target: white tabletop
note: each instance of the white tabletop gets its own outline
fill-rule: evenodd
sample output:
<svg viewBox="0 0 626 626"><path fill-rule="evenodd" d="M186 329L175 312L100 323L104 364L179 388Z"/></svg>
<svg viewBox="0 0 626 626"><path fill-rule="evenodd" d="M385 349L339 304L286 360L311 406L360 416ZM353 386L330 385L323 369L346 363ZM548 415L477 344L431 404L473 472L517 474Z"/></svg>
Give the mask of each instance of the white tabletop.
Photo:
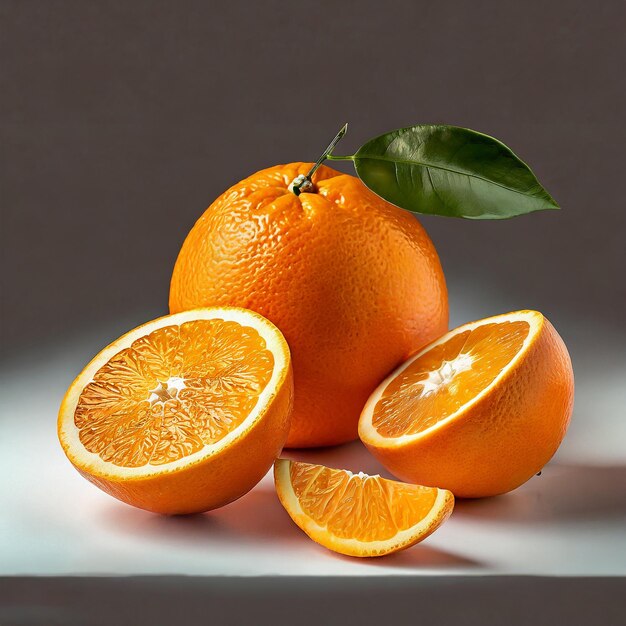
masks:
<svg viewBox="0 0 626 626"><path fill-rule="evenodd" d="M576 405L573 424L560 451L542 473L511 494L491 499L458 502L450 520L424 543L390 557L362 560L336 555L312 542L291 521L277 500L269 474L256 488L235 503L205 515L169 518L137 510L111 498L80 477L65 458L56 438L56 412L61 398L72 377L108 337L104 331L18 362L2 373L0 460L0 575L123 575L146 574L231 575L445 575L526 574L554 576L626 576L626 407L624 355L614 355L610 370L603 373L595 354L578 360ZM289 451L285 456L389 476L358 442L336 448L316 451ZM610 339L597 350L609 349Z"/></svg>

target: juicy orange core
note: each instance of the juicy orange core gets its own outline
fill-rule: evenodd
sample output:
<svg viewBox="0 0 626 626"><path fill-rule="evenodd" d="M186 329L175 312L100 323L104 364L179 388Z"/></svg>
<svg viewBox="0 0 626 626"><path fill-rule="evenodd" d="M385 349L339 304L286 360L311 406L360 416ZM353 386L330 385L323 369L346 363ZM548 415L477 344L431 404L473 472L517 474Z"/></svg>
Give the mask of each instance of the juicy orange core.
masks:
<svg viewBox="0 0 626 626"><path fill-rule="evenodd" d="M419 433L453 414L490 384L520 350L530 330L529 324L524 321L485 324L455 335L445 342L431 349L415 360L388 385L374 409L372 424L381 436L394 437Z"/></svg>
<svg viewBox="0 0 626 626"><path fill-rule="evenodd" d="M375 476L370 476L318 466L298 463L290 466L290 476L293 489L303 511L318 524L338 537L363 541L384 541L413 526L426 517L434 505L437 495L437 489L394 482Z"/></svg>
<svg viewBox="0 0 626 626"><path fill-rule="evenodd" d="M82 391L75 412L74 419L83 447L117 466L136 467L169 463L199 451L206 445L215 444L240 425L252 411L271 377L274 365L273 355L255 329L243 326L236 322L215 319L192 321L176 326L163 327L137 340L114 356L98 370L92 380Z"/></svg>

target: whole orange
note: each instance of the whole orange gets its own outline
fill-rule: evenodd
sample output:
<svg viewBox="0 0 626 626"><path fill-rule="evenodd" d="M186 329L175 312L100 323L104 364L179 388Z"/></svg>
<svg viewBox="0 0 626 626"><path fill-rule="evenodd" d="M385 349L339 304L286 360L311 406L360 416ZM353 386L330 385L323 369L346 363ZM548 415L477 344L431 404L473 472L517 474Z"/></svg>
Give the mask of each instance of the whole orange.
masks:
<svg viewBox="0 0 626 626"><path fill-rule="evenodd" d="M339 444L356 438L359 415L370 393L393 368L422 346L447 331L448 315L447 293L443 272L434 245L414 215L381 199L356 178L323 166L314 174L312 192L295 195L289 188L294 179L310 170L311 163L294 163L261 170L230 188L205 211L187 236L174 267L170 291L170 309L172 313L203 306L237 306L251 309L270 319L283 333L291 349L294 373L295 401L288 447L306 447Z"/></svg>

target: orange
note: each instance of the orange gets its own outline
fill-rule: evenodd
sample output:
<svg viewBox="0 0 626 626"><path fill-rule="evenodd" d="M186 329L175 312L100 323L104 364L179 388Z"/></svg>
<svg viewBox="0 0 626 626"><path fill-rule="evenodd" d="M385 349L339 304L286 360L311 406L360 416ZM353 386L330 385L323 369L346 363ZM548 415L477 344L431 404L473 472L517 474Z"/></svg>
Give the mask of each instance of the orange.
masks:
<svg viewBox="0 0 626 626"><path fill-rule="evenodd" d="M171 281L170 310L176 312L207 305L230 305L246 307L264 315L282 330L291 348L294 369L295 403L288 445L294 447L330 445L356 439L359 414L368 396L388 373L412 353L447 330L448 306L444 277L435 248L415 216L384 201L357 179L323 166L313 175L314 191L297 196L288 189L292 180L311 169L310 163L292 163L260 171L230 188L207 209L186 238L177 260Z"/></svg>
<svg viewBox="0 0 626 626"><path fill-rule="evenodd" d="M283 459L278 459L274 465L275 484L280 501L294 522L313 540L329 549L346 555L362 557L380 556L401 550L419 542L436 530L451 514L454 504L454 497L449 491L397 482L374 476Z"/></svg>
<svg viewBox="0 0 626 626"><path fill-rule="evenodd" d="M247 492L266 474L285 442L288 431L293 392L289 350L281 333L269 322L254 312L233 308L198 309L154 320L134 329L101 351L82 371L67 391L59 412L58 433L63 448L70 461L83 476L109 494L129 504L158 513L173 514L201 512L224 505Z"/></svg>
<svg viewBox="0 0 626 626"><path fill-rule="evenodd" d="M458 497L479 497L500 494L514 489L539 472L556 451L566 432L573 407L574 383L571 361L564 343L550 322L536 311L519 311L470 323L451 331L419 352L399 367L381 384L367 401L359 422L359 434L364 443L389 471L403 480L448 488Z"/></svg>

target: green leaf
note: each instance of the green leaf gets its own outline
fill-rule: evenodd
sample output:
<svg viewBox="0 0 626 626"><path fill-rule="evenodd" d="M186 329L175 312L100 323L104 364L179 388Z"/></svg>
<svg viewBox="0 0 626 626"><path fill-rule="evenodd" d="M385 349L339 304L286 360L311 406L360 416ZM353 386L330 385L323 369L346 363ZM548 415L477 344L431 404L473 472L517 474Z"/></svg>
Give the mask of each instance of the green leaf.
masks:
<svg viewBox="0 0 626 626"><path fill-rule="evenodd" d="M541 185L528 166L500 141L476 131L447 125L418 125L387 133L369 141L359 149L353 158L358 176L374 192L395 205L414 212L473 219L504 219L539 210L559 208L556 202Z"/></svg>

